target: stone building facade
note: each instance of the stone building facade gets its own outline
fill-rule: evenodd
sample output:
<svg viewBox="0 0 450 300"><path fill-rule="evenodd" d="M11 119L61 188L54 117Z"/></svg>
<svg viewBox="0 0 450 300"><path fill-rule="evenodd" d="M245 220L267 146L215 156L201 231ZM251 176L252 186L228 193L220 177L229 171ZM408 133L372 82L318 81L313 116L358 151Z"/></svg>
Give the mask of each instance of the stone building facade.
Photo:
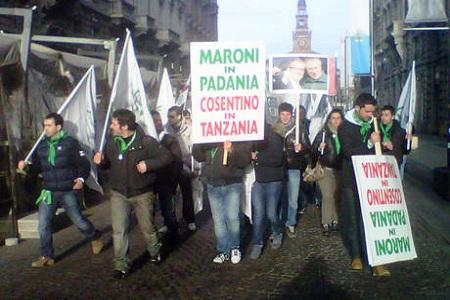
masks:
<svg viewBox="0 0 450 300"><path fill-rule="evenodd" d="M387 0L376 0L374 4L373 18L374 26L375 82L377 97L381 104L389 104L396 106L413 61L415 61L417 83L416 87L417 91L416 126L419 132L423 132L435 134L445 134L449 120L450 83L449 60L450 50L448 30L434 30L404 31L405 1ZM450 9L450 1L446 1L447 17ZM429 26L429 24L416 24L417 27Z"/></svg>
<svg viewBox="0 0 450 300"><path fill-rule="evenodd" d="M0 0L0 7L28 7L37 6L33 20L33 34L106 39L111 39L116 37L125 38L125 28L129 28L132 32L140 66L152 71L157 71L161 64L168 68L169 73L175 84L184 82L189 75L189 42L194 41L216 41L218 36L217 25L218 6L216 0L19 0ZM20 20L10 19L1 16L0 25L5 32L13 32L20 28ZM93 50L88 47L56 44L53 47L72 52L79 52L80 47L84 50Z"/></svg>

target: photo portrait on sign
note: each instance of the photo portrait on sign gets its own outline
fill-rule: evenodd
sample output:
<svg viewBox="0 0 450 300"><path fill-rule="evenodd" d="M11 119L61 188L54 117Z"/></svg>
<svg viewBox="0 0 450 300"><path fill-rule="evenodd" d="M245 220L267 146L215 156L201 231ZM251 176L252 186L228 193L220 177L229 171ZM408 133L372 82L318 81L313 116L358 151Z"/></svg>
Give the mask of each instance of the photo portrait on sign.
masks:
<svg viewBox="0 0 450 300"><path fill-rule="evenodd" d="M275 94L302 93L310 93L327 94L329 86L328 69L328 57L323 55L307 54L285 54L271 56L269 61L270 91Z"/></svg>

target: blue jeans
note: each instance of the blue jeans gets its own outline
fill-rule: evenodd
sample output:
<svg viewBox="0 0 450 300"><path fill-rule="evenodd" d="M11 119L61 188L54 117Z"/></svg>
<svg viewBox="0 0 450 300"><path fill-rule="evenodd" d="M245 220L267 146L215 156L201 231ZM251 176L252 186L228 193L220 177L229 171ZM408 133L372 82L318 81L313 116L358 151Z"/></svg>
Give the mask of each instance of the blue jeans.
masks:
<svg viewBox="0 0 450 300"><path fill-rule="evenodd" d="M277 210L279 205L283 185L283 181L270 182L266 183L255 182L253 183L251 199L252 203L252 211L253 229L252 244L255 245L263 245L264 236L268 221L270 225L270 230L271 234L281 234L283 231Z"/></svg>
<svg viewBox="0 0 450 300"><path fill-rule="evenodd" d="M49 205L42 202L39 205L39 231L41 247L41 256L54 258L54 253L52 235L52 220L59 203L64 208L66 213L74 224L85 236L91 240L99 239L100 234L86 217L82 213L79 204L80 191L71 190L73 191L56 192L52 192L53 202Z"/></svg>
<svg viewBox="0 0 450 300"><path fill-rule="evenodd" d="M240 208L240 201L243 188L241 183L232 184L223 186L214 186L207 184L207 191L211 209L212 216L214 223L214 228L217 241L217 245L216 248L218 252L228 254L231 250L240 246L240 220L239 216Z"/></svg>
<svg viewBox="0 0 450 300"><path fill-rule="evenodd" d="M298 199L300 187L301 172L297 169L288 169L287 187L287 197L284 195L281 202L281 219L283 223L284 221L286 226L296 226L296 221L298 205Z"/></svg>

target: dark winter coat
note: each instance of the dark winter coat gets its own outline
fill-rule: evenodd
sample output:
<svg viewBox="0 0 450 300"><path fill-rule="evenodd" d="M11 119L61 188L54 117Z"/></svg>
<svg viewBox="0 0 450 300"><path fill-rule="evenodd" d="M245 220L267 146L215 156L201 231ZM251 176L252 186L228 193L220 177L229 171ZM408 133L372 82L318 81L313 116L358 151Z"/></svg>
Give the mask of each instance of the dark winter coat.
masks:
<svg viewBox="0 0 450 300"><path fill-rule="evenodd" d="M157 170L157 179L156 184L172 184L177 181L183 169L183 158L182 153L179 142L178 142L177 138L170 134L166 133L161 137L160 135L160 142L163 147L167 149L170 153L172 158L172 162L166 166L162 167L161 169Z"/></svg>
<svg viewBox="0 0 450 300"><path fill-rule="evenodd" d="M325 129L318 133L313 143L312 148L313 166L318 160L323 167L333 168L337 170L341 169L342 161L342 156L337 154L336 149L335 139L333 137L333 133L326 124ZM324 141L326 145L322 155L320 151L319 147L322 141L323 132L325 132L325 139Z"/></svg>
<svg viewBox="0 0 450 300"><path fill-rule="evenodd" d="M352 111L347 113L343 122L340 126L338 130L338 135L340 139L341 145L341 151L343 160L342 165L342 188L351 188L356 189L356 184L351 157L354 155L368 155L376 153L374 147L369 148L368 143L363 143L360 134L360 126L350 121ZM373 124L367 135L367 140L370 140L370 136L373 131Z"/></svg>
<svg viewBox="0 0 450 300"><path fill-rule="evenodd" d="M295 140L295 129L285 132L284 146L287 164L287 169L299 169L302 171L304 171L310 161L311 149L311 144L309 138L309 129L306 121L300 122L300 132L299 139L302 146L302 150L298 152L295 152L295 146L294 148ZM278 127L283 126L279 121L275 126Z"/></svg>
<svg viewBox="0 0 450 300"><path fill-rule="evenodd" d="M201 180L206 183L215 186L222 186L237 183L241 183L245 172L245 168L251 163L251 156L252 144L245 142L232 142L232 149L231 153L228 153L228 163L223 166L223 156L224 154L223 143L205 144L195 144L193 147L193 157L199 162L205 162L201 177ZM214 155L212 154L215 148L218 148Z"/></svg>
<svg viewBox="0 0 450 300"><path fill-rule="evenodd" d="M30 168L29 167L30 174L35 175L40 172L42 172L43 178L43 188L50 191L71 191L73 188L75 179L80 178L87 179L90 172L90 164L85 154L78 141L70 136L65 136L56 147L55 165L53 166L48 162L49 146L47 137L40 142L32 156Z"/></svg>
<svg viewBox="0 0 450 300"><path fill-rule="evenodd" d="M270 126L266 126L265 135L265 139L261 142L255 144L255 149L257 153L254 163L256 181L262 183L280 181L284 179L286 171L285 168L285 158L283 149L284 147L284 140L282 133L278 133Z"/></svg>
<svg viewBox="0 0 450 300"><path fill-rule="evenodd" d="M110 169L110 182L112 189L118 192L128 198L142 194L146 192L152 191L156 180L156 171L172 162L172 157L169 151L160 144L157 140L152 137L144 135L140 127L136 132L136 138L130 146L128 150L123 156L122 160L119 159L119 147L114 141L114 139L110 139L106 145L105 158L101 167ZM144 161L147 167L147 172L142 174L137 171L137 166L140 161Z"/></svg>
<svg viewBox="0 0 450 300"><path fill-rule="evenodd" d="M387 150L389 149L383 147L383 154L386 155L393 155L396 159L399 165L401 164L403 157L403 155L407 152L406 147L406 131L402 128L397 120L393 120L393 125L390 131L391 131L391 141L393 145L393 150ZM381 141L383 141L383 133L380 129L381 137Z"/></svg>

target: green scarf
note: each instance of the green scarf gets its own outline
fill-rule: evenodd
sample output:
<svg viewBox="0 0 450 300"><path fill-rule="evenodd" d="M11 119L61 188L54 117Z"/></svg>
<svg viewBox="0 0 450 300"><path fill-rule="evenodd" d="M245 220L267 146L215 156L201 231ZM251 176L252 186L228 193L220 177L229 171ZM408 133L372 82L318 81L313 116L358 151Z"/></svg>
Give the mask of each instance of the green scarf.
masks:
<svg viewBox="0 0 450 300"><path fill-rule="evenodd" d="M212 160L213 161L217 153L218 149L218 147L214 147L216 148L212 148L210 151L210 153Z"/></svg>
<svg viewBox="0 0 450 300"><path fill-rule="evenodd" d="M64 130L60 130L58 133L48 139L47 142L49 146L48 161L51 165L55 166L56 148L62 139L66 137L66 134Z"/></svg>
<svg viewBox="0 0 450 300"><path fill-rule="evenodd" d="M336 153L338 156L341 152L341 144L338 136L335 132L334 134L333 132L332 137L335 143Z"/></svg>
<svg viewBox="0 0 450 300"><path fill-rule="evenodd" d="M391 140L391 130L393 126L393 122L389 123L390 124L384 125L381 121L380 126L381 130L383 134L383 142L386 142Z"/></svg>
<svg viewBox="0 0 450 300"><path fill-rule="evenodd" d="M361 119L359 115L354 110L353 117L353 118L355 121L360 127L360 131L361 141L364 143L368 142L367 141L367 136L369 131L371 127L371 125L369 121L365 121Z"/></svg>
<svg viewBox="0 0 450 300"><path fill-rule="evenodd" d="M42 202L48 206L50 206L52 203L52 195L51 191L44 189L41 192L40 196L38 198L35 203L37 205L39 205L40 202Z"/></svg>
<svg viewBox="0 0 450 300"><path fill-rule="evenodd" d="M118 136L114 137L114 142L119 145L119 150L120 154L124 154L128 149L135 139L136 137L136 131L135 131L131 139L127 144L122 136Z"/></svg>

